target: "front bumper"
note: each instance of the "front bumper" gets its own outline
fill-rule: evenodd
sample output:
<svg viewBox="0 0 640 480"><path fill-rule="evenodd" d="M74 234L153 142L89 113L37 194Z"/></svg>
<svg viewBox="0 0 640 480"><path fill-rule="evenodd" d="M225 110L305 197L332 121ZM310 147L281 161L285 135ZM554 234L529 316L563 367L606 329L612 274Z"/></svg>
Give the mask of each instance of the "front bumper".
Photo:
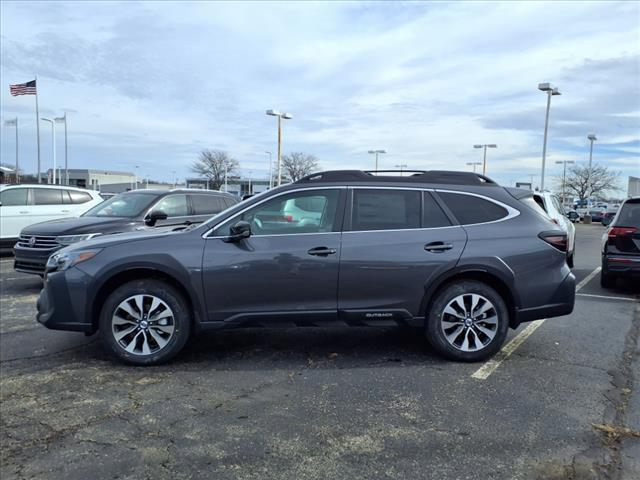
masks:
<svg viewBox="0 0 640 480"><path fill-rule="evenodd" d="M37 321L50 329L59 330L76 331L88 333L92 333L97 329L91 321L87 321L86 302L86 295L89 278L86 274L77 268L73 267L65 271L48 273L44 281L44 286L37 301Z"/></svg>
<svg viewBox="0 0 640 480"><path fill-rule="evenodd" d="M576 286L574 273L569 273L560 284L547 303L541 306L530 308L516 310L515 315L515 320L511 326L516 326L521 323L546 318L561 316L571 314L574 308L575 298L575 288Z"/></svg>
<svg viewBox="0 0 640 480"><path fill-rule="evenodd" d="M21 247L21 246L17 244L14 248L14 270L24 273L44 275L46 265L48 258L62 247L47 249L34 249Z"/></svg>

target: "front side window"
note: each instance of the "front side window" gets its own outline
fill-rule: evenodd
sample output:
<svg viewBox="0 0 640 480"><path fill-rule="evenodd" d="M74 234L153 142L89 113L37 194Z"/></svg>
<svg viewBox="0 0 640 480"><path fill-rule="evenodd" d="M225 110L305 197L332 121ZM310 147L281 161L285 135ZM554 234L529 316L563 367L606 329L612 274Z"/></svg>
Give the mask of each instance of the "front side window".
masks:
<svg viewBox="0 0 640 480"><path fill-rule="evenodd" d="M495 221L508 216L508 211L504 208L497 204L479 197L469 195L453 193L438 192L438 194L456 218L460 224L465 225L484 223Z"/></svg>
<svg viewBox="0 0 640 480"><path fill-rule="evenodd" d="M118 195L112 197L99 204L88 211L82 216L97 217L122 217L131 218L136 217L146 210L157 197L155 194L147 193L126 193Z"/></svg>
<svg viewBox="0 0 640 480"><path fill-rule="evenodd" d="M24 188L17 188L13 189L10 189L0 192L0 206L22 206L27 205L28 193L28 189Z"/></svg>
<svg viewBox="0 0 640 480"><path fill-rule="evenodd" d="M420 210L421 200L421 192L416 190L354 189L353 194L352 231L411 229L420 228L421 220Z"/></svg>
<svg viewBox="0 0 640 480"><path fill-rule="evenodd" d="M336 219L340 190L334 189L316 190L304 192L296 192L279 196L258 205L237 216L233 217L215 230L214 236L227 236L232 225L241 220L249 222L251 226L252 235L278 235L331 232L337 230Z"/></svg>
<svg viewBox="0 0 640 480"><path fill-rule="evenodd" d="M154 208L154 210L160 210L167 214L168 217L188 216L189 212L187 196L183 194L181 195L170 195L162 199Z"/></svg>
<svg viewBox="0 0 640 480"><path fill-rule="evenodd" d="M63 204L62 191L63 190L57 189L38 188L32 190L35 205L59 205Z"/></svg>

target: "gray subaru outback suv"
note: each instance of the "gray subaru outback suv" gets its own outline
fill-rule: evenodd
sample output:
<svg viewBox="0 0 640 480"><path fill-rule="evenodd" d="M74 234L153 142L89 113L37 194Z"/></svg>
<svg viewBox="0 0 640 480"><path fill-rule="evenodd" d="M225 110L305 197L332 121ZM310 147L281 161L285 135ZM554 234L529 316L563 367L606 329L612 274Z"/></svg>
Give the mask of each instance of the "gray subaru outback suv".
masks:
<svg viewBox="0 0 640 480"><path fill-rule="evenodd" d="M572 313L576 281L566 262L567 236L538 208L529 191L505 188L486 177L472 173L431 171L400 177L357 171L333 171L315 174L248 199L199 225L180 232L121 234L85 241L65 248L49 258L44 286L38 301L37 320L49 328L93 333L98 331L107 349L126 362L147 365L167 361L181 350L193 331L246 326L416 326L422 328L431 347L447 358L464 361L482 361L499 351L510 328L528 321Z"/></svg>

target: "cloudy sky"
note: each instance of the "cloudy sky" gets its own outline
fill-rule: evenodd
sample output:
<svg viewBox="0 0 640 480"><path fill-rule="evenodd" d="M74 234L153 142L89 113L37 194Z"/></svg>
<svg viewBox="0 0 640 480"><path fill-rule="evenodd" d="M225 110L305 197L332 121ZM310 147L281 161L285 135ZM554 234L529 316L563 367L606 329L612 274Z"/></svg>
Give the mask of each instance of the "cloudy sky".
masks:
<svg viewBox="0 0 640 480"><path fill-rule="evenodd" d="M8 84L29 81L37 73L41 116L69 114L69 166L132 171L138 164L140 175L167 180L189 176L189 165L203 148L227 149L253 177L266 176L268 160L265 150L276 151L276 122L264 112L271 107L292 113L295 117L284 124L283 150L313 153L324 169L374 167L368 149L385 148L389 153L381 158L381 168L404 164L414 169L468 169L465 163L481 160L481 152L472 148L475 143L498 143L498 149L489 151L488 174L504 183L539 179L546 98L536 87L539 82L553 82L563 94L552 99L547 176L560 173L559 160L587 161L589 132L598 134L594 159L626 175L640 175L640 4L636 2L458 2L454 3L280 2L19 2L1 2L1 119L19 117L21 160L24 170L36 170L34 97L10 97ZM1 161L14 163L13 127L2 127ZM43 167L51 166L51 131L43 124L41 130ZM63 143L60 135L58 159L63 157Z"/></svg>

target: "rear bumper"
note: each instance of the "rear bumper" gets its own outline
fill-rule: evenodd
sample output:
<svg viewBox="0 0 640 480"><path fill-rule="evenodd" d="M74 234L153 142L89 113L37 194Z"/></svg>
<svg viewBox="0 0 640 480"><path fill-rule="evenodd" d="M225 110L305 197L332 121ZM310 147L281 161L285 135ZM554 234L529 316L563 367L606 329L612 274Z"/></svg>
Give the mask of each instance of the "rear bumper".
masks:
<svg viewBox="0 0 640 480"><path fill-rule="evenodd" d="M603 261L602 265L603 269L606 273L613 274L617 276L640 276L640 255L630 255L608 254L603 256Z"/></svg>
<svg viewBox="0 0 640 480"><path fill-rule="evenodd" d="M575 298L575 276L570 272L558 287L547 303L541 306L516 310L515 315L515 319L511 326L515 327L522 323L540 319L561 316L571 314L574 308Z"/></svg>
<svg viewBox="0 0 640 480"><path fill-rule="evenodd" d="M50 256L62 247L50 249L32 249L22 247L16 244L14 248L14 253L15 257L14 262L14 270L24 273L43 275L44 274L47 261Z"/></svg>

